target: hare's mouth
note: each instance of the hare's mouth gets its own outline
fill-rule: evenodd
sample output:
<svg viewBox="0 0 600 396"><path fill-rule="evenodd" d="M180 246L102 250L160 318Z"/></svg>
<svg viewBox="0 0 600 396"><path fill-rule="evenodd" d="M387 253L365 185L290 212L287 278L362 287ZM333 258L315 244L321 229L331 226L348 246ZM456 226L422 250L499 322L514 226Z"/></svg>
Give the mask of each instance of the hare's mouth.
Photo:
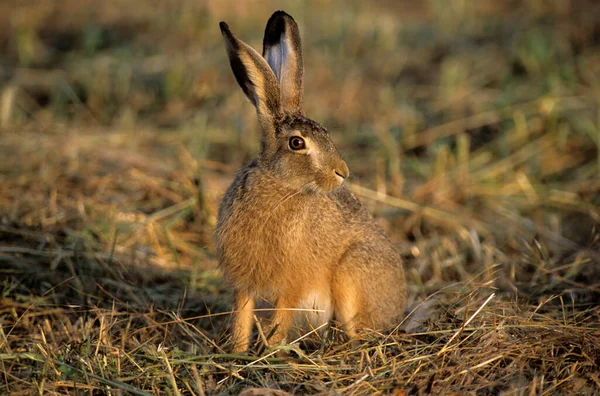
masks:
<svg viewBox="0 0 600 396"><path fill-rule="evenodd" d="M302 187L302 191L307 194L315 194L321 192L325 192L326 190L321 187L316 181L310 181L312 182L305 183Z"/></svg>
<svg viewBox="0 0 600 396"><path fill-rule="evenodd" d="M337 174L329 175L321 180L315 183L318 189L323 192L326 193L333 191L339 188L343 185L345 178Z"/></svg>
<svg viewBox="0 0 600 396"><path fill-rule="evenodd" d="M306 194L326 194L339 188L343 185L345 178L332 172L332 174L321 174L317 175L314 179L307 182L303 184L300 188L301 191Z"/></svg>

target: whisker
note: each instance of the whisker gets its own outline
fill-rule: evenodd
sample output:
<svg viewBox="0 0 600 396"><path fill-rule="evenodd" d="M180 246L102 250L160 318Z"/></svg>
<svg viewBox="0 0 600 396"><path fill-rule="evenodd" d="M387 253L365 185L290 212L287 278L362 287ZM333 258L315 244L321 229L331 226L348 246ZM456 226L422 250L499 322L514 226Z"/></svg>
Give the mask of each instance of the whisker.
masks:
<svg viewBox="0 0 600 396"><path fill-rule="evenodd" d="M313 182L309 181L301 186L297 191L285 197L277 203L273 209L272 208L269 215L263 224L263 228L265 226L270 218L279 206L280 206L288 200L299 194L303 191L303 188Z"/></svg>

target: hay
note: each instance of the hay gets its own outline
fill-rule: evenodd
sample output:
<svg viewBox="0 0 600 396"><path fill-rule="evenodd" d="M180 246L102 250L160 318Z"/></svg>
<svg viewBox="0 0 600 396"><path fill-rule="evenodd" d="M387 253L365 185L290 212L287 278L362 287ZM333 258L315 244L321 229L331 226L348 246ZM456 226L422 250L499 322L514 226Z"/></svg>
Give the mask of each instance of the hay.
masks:
<svg viewBox="0 0 600 396"><path fill-rule="evenodd" d="M405 259L412 313L397 328L381 333L369 332L350 344L334 325L321 336L316 331L273 349L265 349L260 332L249 356L227 353L232 294L218 271L212 239L218 204L237 167L256 152L258 139L255 117L229 74L215 21L225 18L259 41L260 28L275 5L265 1L237 12L219 2L177 3L173 10L144 4L91 7L68 0L0 6L15 21L0 30L0 43L8 49L6 76L2 76L0 147L0 394L274 394L551 394L600 393L600 173L597 79L600 61L595 40L600 10L592 1L581 9L560 1L541 8L536 0L509 8L498 2L431 2L423 6L351 3L342 14L336 1L287 6L307 32L307 113L331 127L332 137L354 173L351 187L378 219ZM397 23L401 15L410 15L410 23Z"/></svg>

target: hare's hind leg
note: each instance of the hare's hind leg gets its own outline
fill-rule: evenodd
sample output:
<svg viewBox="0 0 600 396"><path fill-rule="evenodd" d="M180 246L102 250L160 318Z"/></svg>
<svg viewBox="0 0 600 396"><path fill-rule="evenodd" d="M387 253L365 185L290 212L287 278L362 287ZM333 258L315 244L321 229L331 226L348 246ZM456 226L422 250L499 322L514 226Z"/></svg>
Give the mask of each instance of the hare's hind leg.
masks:
<svg viewBox="0 0 600 396"><path fill-rule="evenodd" d="M361 258L357 256L361 253L354 248L350 248L346 253L335 273L333 281L332 289L334 309L334 315L337 321L339 322L349 338L354 339L357 334L357 330L360 326L361 304L361 292L356 281L358 276L361 276L357 272L356 266L354 262Z"/></svg>
<svg viewBox="0 0 600 396"><path fill-rule="evenodd" d="M357 334L359 309L358 304L358 298L357 291L350 279L344 275L336 278L336 284L333 289L334 303L334 315L350 339L355 339Z"/></svg>
<svg viewBox="0 0 600 396"><path fill-rule="evenodd" d="M406 287L402 265L396 252L391 246L380 244L357 244L350 247L345 253L336 270L333 286L335 313L350 337L356 336L356 331L364 329L383 330L396 323L402 315L406 304Z"/></svg>
<svg viewBox="0 0 600 396"><path fill-rule="evenodd" d="M249 343L252 329L253 319L253 312L255 303L254 298L244 291L236 291L235 298L235 308L236 310L233 323L233 341L232 339L233 346L232 351L235 353L247 351L249 348Z"/></svg>
<svg viewBox="0 0 600 396"><path fill-rule="evenodd" d="M371 248L362 244L355 244L346 251L335 272L332 288L336 318L341 324L350 339L354 339L359 331L365 327L372 328L377 322L379 307L371 304L375 300L383 304L387 296L380 294L386 292L377 289L376 284L380 283L382 274L375 270L378 266L377 260L381 259Z"/></svg>

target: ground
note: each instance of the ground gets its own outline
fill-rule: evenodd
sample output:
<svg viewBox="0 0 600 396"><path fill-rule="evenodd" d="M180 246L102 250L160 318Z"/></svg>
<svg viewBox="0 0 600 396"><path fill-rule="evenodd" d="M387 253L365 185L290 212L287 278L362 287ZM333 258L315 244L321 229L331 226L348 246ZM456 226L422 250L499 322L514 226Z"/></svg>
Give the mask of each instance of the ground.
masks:
<svg viewBox="0 0 600 396"><path fill-rule="evenodd" d="M0 394L205 394L276 391L307 394L436 393L525 394L600 393L600 3L583 0L468 1L464 0L395 1L172 1L8 0L0 4L0 303ZM257 344L248 356L227 354L232 293L218 270L212 238L219 201L238 168L257 153L260 133L255 113L232 77L217 23L224 19L238 36L260 50L266 19L280 7L296 18L305 45L305 113L327 127L352 173L349 184L393 240L406 264L411 314L397 330L367 334L351 345L334 325L324 337L279 347L289 353L286 358Z"/></svg>

